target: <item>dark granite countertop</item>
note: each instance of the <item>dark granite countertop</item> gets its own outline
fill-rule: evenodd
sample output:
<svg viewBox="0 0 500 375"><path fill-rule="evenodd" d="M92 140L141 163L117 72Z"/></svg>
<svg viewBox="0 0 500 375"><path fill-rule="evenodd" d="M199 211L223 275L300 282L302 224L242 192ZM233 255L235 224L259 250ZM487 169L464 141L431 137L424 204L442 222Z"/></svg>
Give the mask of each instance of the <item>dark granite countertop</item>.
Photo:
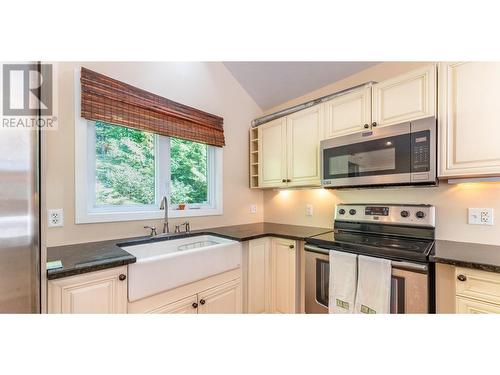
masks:
<svg viewBox="0 0 500 375"><path fill-rule="evenodd" d="M431 261L438 263L443 263L458 266L478 269L495 272L500 272L500 246L474 243L460 242L441 240L436 240L434 254L430 256Z"/></svg>
<svg viewBox="0 0 500 375"><path fill-rule="evenodd" d="M210 234L238 241L246 241L267 236L273 236L297 240L303 240L308 237L332 231L328 228L322 228L269 223L259 223L238 225L195 230L188 234L172 234L168 236L154 238L148 237L140 237L110 240L52 247L47 248L47 261L61 260L63 267L46 271L49 280L130 264L136 261L135 257L119 247L118 245L144 243L171 239L172 237L179 238L196 235Z"/></svg>

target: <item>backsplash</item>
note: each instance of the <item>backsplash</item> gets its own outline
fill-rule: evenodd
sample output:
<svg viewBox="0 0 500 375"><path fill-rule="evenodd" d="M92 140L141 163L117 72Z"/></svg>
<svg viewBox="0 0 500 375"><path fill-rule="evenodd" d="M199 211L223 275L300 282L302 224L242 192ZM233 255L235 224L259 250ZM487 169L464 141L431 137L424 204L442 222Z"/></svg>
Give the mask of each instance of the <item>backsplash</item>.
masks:
<svg viewBox="0 0 500 375"><path fill-rule="evenodd" d="M334 206L338 203L375 203L430 204L436 206L436 235L437 239L500 245L500 225L495 222L493 226L467 224L467 208L493 208L496 215L500 215L500 183L470 183L454 185L449 185L444 181L437 187L409 187L377 189L341 190L309 189L305 190L269 190L264 192L264 221L301 225L325 227L331 227L333 223ZM306 216L306 207L309 203L313 209L313 216Z"/></svg>

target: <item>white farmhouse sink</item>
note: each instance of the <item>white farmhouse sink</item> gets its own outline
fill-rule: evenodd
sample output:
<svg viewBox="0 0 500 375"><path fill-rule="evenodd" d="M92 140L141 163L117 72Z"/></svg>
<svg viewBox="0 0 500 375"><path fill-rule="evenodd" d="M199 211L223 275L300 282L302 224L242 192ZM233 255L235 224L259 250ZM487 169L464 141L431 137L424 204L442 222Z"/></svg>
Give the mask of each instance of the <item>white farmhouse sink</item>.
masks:
<svg viewBox="0 0 500 375"><path fill-rule="evenodd" d="M128 265L128 298L131 302L171 289L214 275L240 267L241 263L241 246L239 242L208 235L201 235L178 239L164 240L144 244L120 246L125 250L137 258L137 262Z"/></svg>

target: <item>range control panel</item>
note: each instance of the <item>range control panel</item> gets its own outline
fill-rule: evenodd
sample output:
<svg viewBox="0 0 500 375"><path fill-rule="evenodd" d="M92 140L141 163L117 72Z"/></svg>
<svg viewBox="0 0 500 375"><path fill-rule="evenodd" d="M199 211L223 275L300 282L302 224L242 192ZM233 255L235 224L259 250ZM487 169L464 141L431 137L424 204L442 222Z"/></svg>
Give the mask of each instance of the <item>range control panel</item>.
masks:
<svg viewBox="0 0 500 375"><path fill-rule="evenodd" d="M337 204L335 212L335 221L366 222L376 222L388 224L393 224L417 226L435 227L435 207L430 205L409 205L387 204Z"/></svg>

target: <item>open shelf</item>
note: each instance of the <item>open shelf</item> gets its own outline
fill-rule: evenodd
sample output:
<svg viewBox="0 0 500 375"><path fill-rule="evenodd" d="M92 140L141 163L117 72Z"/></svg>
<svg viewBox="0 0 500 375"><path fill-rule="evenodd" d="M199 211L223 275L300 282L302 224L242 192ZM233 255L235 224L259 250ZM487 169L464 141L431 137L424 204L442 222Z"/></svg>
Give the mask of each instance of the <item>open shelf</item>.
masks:
<svg viewBox="0 0 500 375"><path fill-rule="evenodd" d="M259 188L259 147L258 128L251 128L249 132L249 164L250 162L249 171L249 182L250 188Z"/></svg>

